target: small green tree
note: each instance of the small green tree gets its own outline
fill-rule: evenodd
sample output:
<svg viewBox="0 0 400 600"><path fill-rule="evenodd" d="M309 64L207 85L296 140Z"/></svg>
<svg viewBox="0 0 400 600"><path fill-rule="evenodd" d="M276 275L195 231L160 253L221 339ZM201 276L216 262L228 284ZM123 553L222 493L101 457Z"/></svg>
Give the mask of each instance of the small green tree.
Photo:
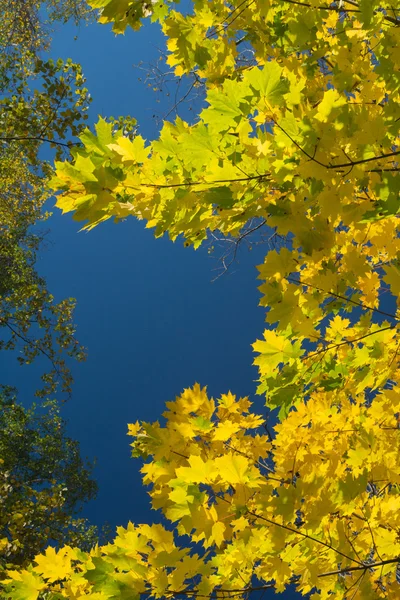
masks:
<svg viewBox="0 0 400 600"><path fill-rule="evenodd" d="M17 402L15 392L12 388L2 387L0 394L0 552L2 564L24 565L49 544L73 544L87 550L97 542L98 530L84 519L77 517L83 503L95 497L98 487L92 477L93 464L81 459L79 443L67 436L65 420L61 417L58 404L51 400L41 406L35 405L28 409Z"/></svg>

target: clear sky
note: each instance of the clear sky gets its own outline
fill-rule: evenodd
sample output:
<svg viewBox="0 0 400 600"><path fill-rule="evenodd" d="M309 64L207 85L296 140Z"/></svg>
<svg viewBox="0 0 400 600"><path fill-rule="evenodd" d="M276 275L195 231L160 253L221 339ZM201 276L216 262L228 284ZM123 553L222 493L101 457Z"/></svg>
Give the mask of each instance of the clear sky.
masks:
<svg viewBox="0 0 400 600"><path fill-rule="evenodd" d="M197 381L208 388L211 395L216 396L229 390L239 395L250 395L259 410L263 412L263 399L255 397L257 371L252 365L253 358L251 344L263 334L264 310L258 307L259 298L256 265L262 262L267 249L264 245L255 246L250 253L244 248L229 273L213 282L221 263L209 256L206 247L195 252L165 238L156 240L152 232L132 218L118 225L108 222L89 233L78 233L80 227L69 215L63 216L56 209L48 224L51 230L48 247L41 252L39 271L48 281L48 287L58 300L71 295L77 299L76 321L78 339L89 349L87 362L72 367L75 381L73 398L64 406L71 436L80 441L83 455L97 458L96 476L99 486L98 498L86 506L85 515L98 524L108 521L112 528L129 522L144 522L159 518L149 507L149 501L139 475L140 461L131 459L126 424L138 420L154 421L161 417L166 402ZM157 134L157 121L152 115L162 116L168 110L167 97L158 95L143 83L143 71L133 68L133 63L156 63L165 40L156 26L146 25L141 31L115 37L107 27L94 24L77 31L67 25L55 33L52 51L54 57L70 58L81 63L93 101L90 110L90 123L96 122L98 114L115 116L129 114L138 119L141 134L149 140ZM14 359L9 372L21 391L31 389L39 367L16 368ZM285 593L284 598L295 598L291 593Z"/></svg>

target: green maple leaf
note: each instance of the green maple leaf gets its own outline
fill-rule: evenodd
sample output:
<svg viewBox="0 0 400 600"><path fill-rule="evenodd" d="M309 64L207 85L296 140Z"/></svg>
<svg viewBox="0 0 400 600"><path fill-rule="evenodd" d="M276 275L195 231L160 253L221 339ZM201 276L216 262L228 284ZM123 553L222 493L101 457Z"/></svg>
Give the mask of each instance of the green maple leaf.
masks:
<svg viewBox="0 0 400 600"><path fill-rule="evenodd" d="M205 202L225 209L230 208L234 205L235 201L233 196L232 191L229 187L225 186L220 187L211 189L205 194L204 198Z"/></svg>
<svg viewBox="0 0 400 600"><path fill-rule="evenodd" d="M360 0L359 5L360 10L361 14L361 20L365 26L370 26L374 13L374 9L380 5L376 0Z"/></svg>
<svg viewBox="0 0 400 600"><path fill-rule="evenodd" d="M239 82L226 80L221 88L216 88L209 91L207 95L207 101L210 105L206 110L202 112L202 122L212 125L213 130L219 131L223 131L233 127L235 129L241 119L249 113L249 100L252 94L248 85L244 82Z"/></svg>
<svg viewBox="0 0 400 600"><path fill-rule="evenodd" d="M115 569L110 563L103 559L98 557L93 557L92 561L96 568L87 571L84 576L86 580L93 584L93 591L107 591L110 595L114 595L118 593L119 589L118 583L113 579L111 575L115 570Z"/></svg>
<svg viewBox="0 0 400 600"><path fill-rule="evenodd" d="M278 105L283 103L283 96L289 92L289 85L288 81L282 78L282 69L276 61L272 62L272 61L265 64L263 68L256 67L247 71L244 77L244 81L251 86L253 90L259 93L259 95L264 97L266 101L273 105Z"/></svg>

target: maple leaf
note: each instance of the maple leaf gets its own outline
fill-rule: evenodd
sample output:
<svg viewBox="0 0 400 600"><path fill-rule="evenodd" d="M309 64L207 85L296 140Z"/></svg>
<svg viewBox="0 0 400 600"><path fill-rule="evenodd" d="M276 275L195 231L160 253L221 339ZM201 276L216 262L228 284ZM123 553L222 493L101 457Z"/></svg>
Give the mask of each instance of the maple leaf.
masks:
<svg viewBox="0 0 400 600"><path fill-rule="evenodd" d="M279 104L284 101L283 96L289 92L289 84L282 76L282 68L274 61L266 63L262 68L255 67L246 71L244 77L244 82L251 86L254 90L260 94L266 101L272 105Z"/></svg>
<svg viewBox="0 0 400 600"><path fill-rule="evenodd" d="M204 483L213 480L215 476L212 461L205 461L199 456L190 456L188 460L190 467L179 467L176 471L176 475L181 480L196 483Z"/></svg>
<svg viewBox="0 0 400 600"><path fill-rule="evenodd" d="M35 571L40 574L45 575L49 581L55 581L60 579L64 579L67 575L71 573L71 561L76 558L76 554L74 550L66 546L62 548L57 552L51 547L47 548L44 554L35 557Z"/></svg>
<svg viewBox="0 0 400 600"><path fill-rule="evenodd" d="M301 347L301 341L294 342L288 338L287 334L278 334L271 330L265 330L264 335L265 341L258 341L253 344L253 350L261 355L255 358L254 363L260 367L260 374L264 376L268 376L272 374L280 364L287 364L291 365L297 358L301 357L304 352Z"/></svg>
<svg viewBox="0 0 400 600"><path fill-rule="evenodd" d="M27 570L17 571L12 570L7 572L8 579L4 582L9 585L11 584L10 595L14 600L37 600L39 594L45 587L44 581L37 575Z"/></svg>
<svg viewBox="0 0 400 600"><path fill-rule="evenodd" d="M251 464L247 458L239 454L229 453L215 459L215 468L219 476L222 481L233 485L238 484L246 484L250 487L256 487L259 485L258 481L259 477L253 470Z"/></svg>
<svg viewBox="0 0 400 600"><path fill-rule="evenodd" d="M146 159L148 155L148 149L145 147L143 138L140 136L136 136L133 141L124 136L117 138L116 143L108 143L107 147L122 156L123 162L127 162L135 164L142 164Z"/></svg>
<svg viewBox="0 0 400 600"><path fill-rule="evenodd" d="M217 427L214 431L213 436L214 441L220 440L221 441L226 441L231 438L234 434L238 432L241 428L240 424L228 420L224 420L224 422L220 422Z"/></svg>
<svg viewBox="0 0 400 600"><path fill-rule="evenodd" d="M326 122L331 118L332 112L335 116L335 109L339 108L346 104L346 99L339 94L337 90L331 89L325 92L322 101L319 103L317 111L316 118L317 119L322 122Z"/></svg>

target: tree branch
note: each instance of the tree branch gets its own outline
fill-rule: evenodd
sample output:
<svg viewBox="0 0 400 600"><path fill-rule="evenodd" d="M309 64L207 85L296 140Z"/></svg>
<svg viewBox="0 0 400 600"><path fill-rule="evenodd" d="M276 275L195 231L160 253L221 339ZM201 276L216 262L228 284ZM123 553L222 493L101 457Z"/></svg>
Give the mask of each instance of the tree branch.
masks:
<svg viewBox="0 0 400 600"><path fill-rule="evenodd" d="M351 0L343 0L344 2L358 8L353 9L349 9L332 6L318 6L312 5L306 2L302 2L297 0L280 0L283 2L306 7L312 8L313 10L317 9L318 10L335 12L342 13L348 12L349 13L361 13L358 3ZM384 19L398 26L400 25L400 21L398 19L385 15ZM378 14L378 10L373 10L374 14Z"/></svg>
<svg viewBox="0 0 400 600"><path fill-rule="evenodd" d="M82 142L71 142L65 143L46 138L38 136L37 137L33 136L21 137L15 136L8 136L4 137L0 137L0 141L4 141L8 142L13 141L37 141L44 142L70 148L71 146L80 145Z"/></svg>
<svg viewBox="0 0 400 600"><path fill-rule="evenodd" d="M326 577L336 575L349 573L355 571L366 570L393 563L400 563L400 557L392 559L388 559L373 563L368 564L364 564L357 566L353 567L349 567L325 573L318 575L318 577Z"/></svg>
<svg viewBox="0 0 400 600"><path fill-rule="evenodd" d="M303 360L306 360L312 357L320 354L347 344L351 344L362 340L368 337L387 330L391 330L395 328L395 326L389 326L384 328L383 328L376 331L370 332L359 337L360 338L355 338L350 340L346 340L337 344L332 345L312 353L305 356Z"/></svg>
<svg viewBox="0 0 400 600"><path fill-rule="evenodd" d="M340 169L349 167L351 168L357 165L368 163L374 161L380 160L391 157L400 155L400 150L393 152L372 157L353 161L350 158L348 162L334 165L330 164L326 164L318 160L314 156L310 154L297 142L293 138L275 119L272 119L273 123L282 131L303 154L312 161L321 166L327 169ZM382 171L384 169L379 169L378 172ZM398 171L398 168L394 169Z"/></svg>
<svg viewBox="0 0 400 600"><path fill-rule="evenodd" d="M370 307L346 297L336 293L327 291L322 289L315 285L306 283L302 281L297 280L289 276L285 278L291 282L299 285L299 286L303 285L317 290L327 295L343 300L361 308L364 310L369 310L390 318L396 321L396 322L400 322L400 320L391 314L376 308Z"/></svg>
<svg viewBox="0 0 400 600"><path fill-rule="evenodd" d="M248 511L247 515L249 514L256 518L264 521L268 523L282 528L306 539L308 539L321 545L333 551L339 555L345 558L362 566L362 568L365 568L363 564L359 561L345 554L331 545L310 535L305 533L298 529L293 528L287 525L281 524L273 520L263 516L251 511Z"/></svg>
<svg viewBox="0 0 400 600"><path fill-rule="evenodd" d="M143 187L159 189L166 189L186 187L191 187L204 185L213 186L211 185L222 183L232 183L246 181L257 180L261 180L266 178L270 176L270 173L264 173L264 174L232 179L228 179L208 181L190 181L182 183L172 184L158 184L144 183L137 186L124 186L128 189L139 189Z"/></svg>

